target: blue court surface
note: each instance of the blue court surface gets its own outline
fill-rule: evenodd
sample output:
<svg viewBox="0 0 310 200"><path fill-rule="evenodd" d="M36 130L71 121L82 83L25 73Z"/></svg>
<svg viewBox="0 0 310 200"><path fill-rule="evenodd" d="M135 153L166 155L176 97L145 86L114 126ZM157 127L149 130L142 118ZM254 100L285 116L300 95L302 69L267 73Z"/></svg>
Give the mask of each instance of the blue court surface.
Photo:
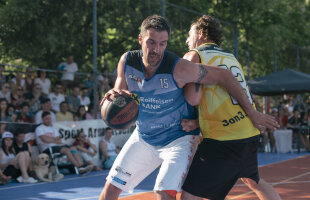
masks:
<svg viewBox="0 0 310 200"><path fill-rule="evenodd" d="M109 172L106 169L105 171L95 172L90 173L84 176L78 175L66 175L64 179L59 182L53 183L40 182L33 184L29 184L13 182L8 183L5 185L0 185L0 199L3 200L62 200L66 199L77 200L93 200L97 199L105 183L105 178ZM292 153L286 154L264 153L259 153L258 159L260 167L262 166L296 158L302 156L310 154L308 153ZM134 192L135 193L150 191L152 190L158 170L156 170L142 182L138 185ZM120 197L131 195L131 194L123 192Z"/></svg>

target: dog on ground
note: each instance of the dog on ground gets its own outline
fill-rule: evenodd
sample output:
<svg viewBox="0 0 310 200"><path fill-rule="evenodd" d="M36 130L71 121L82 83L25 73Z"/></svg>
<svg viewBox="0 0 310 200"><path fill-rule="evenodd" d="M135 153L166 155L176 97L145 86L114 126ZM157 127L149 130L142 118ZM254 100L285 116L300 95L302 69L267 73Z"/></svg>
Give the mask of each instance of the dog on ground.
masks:
<svg viewBox="0 0 310 200"><path fill-rule="evenodd" d="M47 182L54 182L63 179L64 175L62 174L58 174L52 173L52 172L49 168L50 163L51 161L49 155L48 155L44 153L40 153L36 159L34 166L34 170L36 175L39 180Z"/></svg>

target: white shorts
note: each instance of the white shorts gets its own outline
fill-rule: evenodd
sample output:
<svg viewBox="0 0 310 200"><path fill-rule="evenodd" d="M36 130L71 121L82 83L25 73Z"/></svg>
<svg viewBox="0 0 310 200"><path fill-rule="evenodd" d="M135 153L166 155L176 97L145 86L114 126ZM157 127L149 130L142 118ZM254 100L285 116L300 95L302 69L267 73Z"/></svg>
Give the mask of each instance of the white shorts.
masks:
<svg viewBox="0 0 310 200"><path fill-rule="evenodd" d="M177 139L166 146L156 147L148 144L139 136L137 130L135 130L122 149L115 161L108 175L107 180L113 185L123 190L123 191L132 192L137 185L160 165L161 165L154 188L155 191L172 190L180 191L193 157L196 151L199 138L199 135L187 135Z"/></svg>

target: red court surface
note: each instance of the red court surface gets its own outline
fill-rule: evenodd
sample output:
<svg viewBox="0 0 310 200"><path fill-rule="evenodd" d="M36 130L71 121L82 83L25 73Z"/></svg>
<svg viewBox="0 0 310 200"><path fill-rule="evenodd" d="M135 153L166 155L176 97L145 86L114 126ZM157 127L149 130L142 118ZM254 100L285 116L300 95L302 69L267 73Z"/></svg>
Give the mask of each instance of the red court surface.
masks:
<svg viewBox="0 0 310 200"><path fill-rule="evenodd" d="M310 200L310 155L309 155L281 162L260 167L259 169L261 178L262 178L267 182L273 185L273 186L281 196L283 200ZM255 194L245 185L240 181L238 181L229 194L226 199L229 200L237 199L240 200L258 200ZM152 192L148 192L146 193L142 193L120 198L120 200L156 200ZM180 198L178 193L177 200L181 199Z"/></svg>

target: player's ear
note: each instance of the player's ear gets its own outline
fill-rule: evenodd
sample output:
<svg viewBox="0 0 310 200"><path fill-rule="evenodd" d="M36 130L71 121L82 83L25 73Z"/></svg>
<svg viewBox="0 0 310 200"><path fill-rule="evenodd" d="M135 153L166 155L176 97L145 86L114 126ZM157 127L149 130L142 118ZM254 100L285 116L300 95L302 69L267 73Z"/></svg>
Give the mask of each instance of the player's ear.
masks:
<svg viewBox="0 0 310 200"><path fill-rule="evenodd" d="M139 44L142 45L143 38L141 34L139 34Z"/></svg>

